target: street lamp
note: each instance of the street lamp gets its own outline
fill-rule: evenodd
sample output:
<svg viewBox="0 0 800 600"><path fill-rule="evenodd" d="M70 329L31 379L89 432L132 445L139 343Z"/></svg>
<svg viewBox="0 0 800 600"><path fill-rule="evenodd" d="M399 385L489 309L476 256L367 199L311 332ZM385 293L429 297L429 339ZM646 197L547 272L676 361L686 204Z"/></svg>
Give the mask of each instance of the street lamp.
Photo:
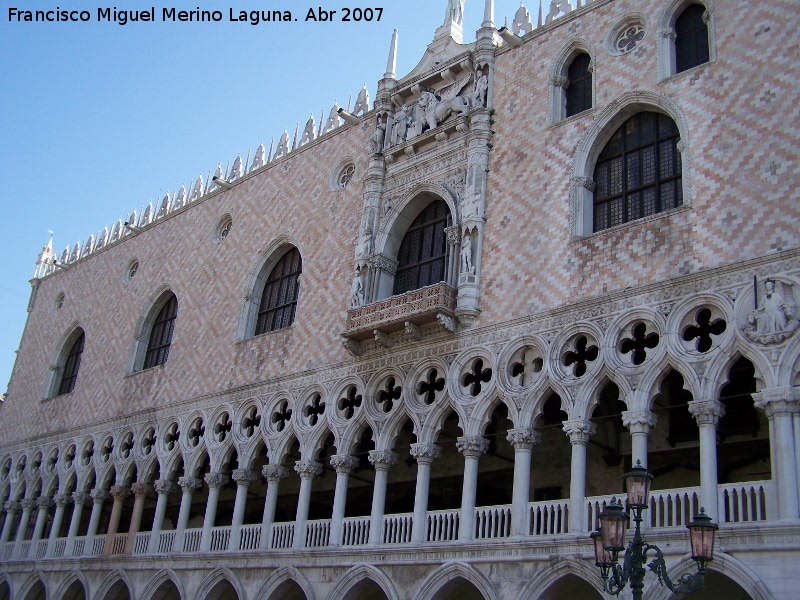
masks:
<svg viewBox="0 0 800 600"><path fill-rule="evenodd" d="M653 476L639 462L624 476L627 494L627 512L615 497L599 516L600 528L591 534L595 554L596 566L600 568L605 592L618 596L629 582L634 600L641 600L644 586L645 568L648 553L652 553L653 559L646 565L659 577L659 582L675 593L687 594L704 588L707 564L713 560L713 548L717 526L702 508L687 527L690 532L691 553L699 570L695 575L685 574L673 583L668 574L662 551L655 545L644 543L641 534L642 511L648 508L649 494ZM635 525L633 540L628 543L622 565L617 564L619 553L625 548L624 542L629 520L632 515Z"/></svg>

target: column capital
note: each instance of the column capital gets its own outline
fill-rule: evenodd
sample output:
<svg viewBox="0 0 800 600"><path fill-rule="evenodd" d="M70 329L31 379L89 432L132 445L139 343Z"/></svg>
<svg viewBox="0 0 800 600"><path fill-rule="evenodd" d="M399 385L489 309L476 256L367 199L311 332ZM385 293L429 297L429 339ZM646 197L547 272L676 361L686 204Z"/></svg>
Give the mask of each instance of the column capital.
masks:
<svg viewBox="0 0 800 600"><path fill-rule="evenodd" d="M456 447L465 457L479 457L487 452L489 447L489 440L479 436L463 436L457 438Z"/></svg>
<svg viewBox="0 0 800 600"><path fill-rule="evenodd" d="M658 419L656 414L649 410L640 410L632 411L628 410L621 413L623 425L629 429L630 433L647 433L656 426Z"/></svg>
<svg viewBox="0 0 800 600"><path fill-rule="evenodd" d="M289 470L281 465L274 465L270 464L262 466L262 475L270 482L277 482L289 476Z"/></svg>
<svg viewBox="0 0 800 600"><path fill-rule="evenodd" d="M6 501L4 505L4 508L6 512L16 512L20 510L21 506L19 502L15 501Z"/></svg>
<svg viewBox="0 0 800 600"><path fill-rule="evenodd" d="M330 457L330 465L335 468L336 472L350 474L358 467L359 461L357 458L347 455L334 455Z"/></svg>
<svg viewBox="0 0 800 600"><path fill-rule="evenodd" d="M421 464L426 464L430 465L433 461L441 456L441 447L434 444L416 443L411 445L410 450L410 454Z"/></svg>
<svg viewBox="0 0 800 600"><path fill-rule="evenodd" d="M20 501L23 511L31 511L37 504L37 499L26 498Z"/></svg>
<svg viewBox="0 0 800 600"><path fill-rule="evenodd" d="M204 480L210 489L218 489L230 481L230 479L228 476L218 472L210 472L205 475Z"/></svg>
<svg viewBox="0 0 800 600"><path fill-rule="evenodd" d="M793 414L800 411L800 393L796 392L792 387L767 388L760 392L752 394L756 407L764 412L769 419L780 414Z"/></svg>
<svg viewBox="0 0 800 600"><path fill-rule="evenodd" d="M131 488L124 486L115 486L117 485L111 487L110 492L114 499L114 501L123 501L131 496L132 494Z"/></svg>
<svg viewBox="0 0 800 600"><path fill-rule="evenodd" d="M237 486L242 486L247 487L258 479L258 477L253 471L246 469L237 469L232 472L232 479L236 482Z"/></svg>
<svg viewBox="0 0 800 600"><path fill-rule="evenodd" d="M585 419L568 420L563 422L562 428L569 438L571 444L575 445L579 444L584 445L588 443L591 436L595 434L597 429L596 425L589 420Z"/></svg>
<svg viewBox="0 0 800 600"><path fill-rule="evenodd" d="M51 498L42 496L36 499L36 504L40 510L46 510L55 504Z"/></svg>
<svg viewBox="0 0 800 600"><path fill-rule="evenodd" d="M101 504L111 498L111 494L103 489L94 488L90 493L92 499L95 504Z"/></svg>
<svg viewBox="0 0 800 600"><path fill-rule="evenodd" d="M62 494L60 493L55 495L53 499L56 505L59 507L65 506L69 504L73 501L73 497L68 494Z"/></svg>
<svg viewBox="0 0 800 600"><path fill-rule="evenodd" d="M138 482L131 485L131 490L133 494L137 497L151 495L153 491L153 486L148 484Z"/></svg>
<svg viewBox="0 0 800 600"><path fill-rule="evenodd" d="M509 443L513 446L515 450L531 449L533 445L538 444L541 440L541 432L528 428L517 428L508 430L506 438Z"/></svg>
<svg viewBox="0 0 800 600"><path fill-rule="evenodd" d="M386 469L387 470L392 466L398 462L398 454L388 450L374 450L369 451L368 460L373 465L376 470Z"/></svg>
<svg viewBox="0 0 800 600"><path fill-rule="evenodd" d="M300 460L295 462L294 468L301 478L311 478L315 476L319 476L323 470L323 465L315 461L304 460Z"/></svg>
<svg viewBox="0 0 800 600"><path fill-rule="evenodd" d="M82 506L88 503L93 497L88 493L75 491L77 492L73 492L72 497L73 502L77 505Z"/></svg>
<svg viewBox="0 0 800 600"><path fill-rule="evenodd" d="M719 421L726 413L723 403L718 400L705 400L701 401L693 401L688 403L688 410L694 417L698 425L713 425L716 427Z"/></svg>
<svg viewBox="0 0 800 600"><path fill-rule="evenodd" d="M155 481L153 486L155 491L158 495L168 495L174 491L177 487L175 483L168 479L160 479Z"/></svg>
<svg viewBox="0 0 800 600"><path fill-rule="evenodd" d="M198 478L186 476L178 478L178 486L182 488L183 493L191 493L198 490L202 487L202 480Z"/></svg>

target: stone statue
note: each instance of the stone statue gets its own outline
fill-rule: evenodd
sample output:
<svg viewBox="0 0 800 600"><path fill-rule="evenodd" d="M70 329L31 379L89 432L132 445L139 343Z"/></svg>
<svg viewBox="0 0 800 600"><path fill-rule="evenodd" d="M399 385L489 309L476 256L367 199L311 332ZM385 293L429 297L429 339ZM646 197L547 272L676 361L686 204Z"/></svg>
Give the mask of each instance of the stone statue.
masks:
<svg viewBox="0 0 800 600"><path fill-rule="evenodd" d="M386 129L387 124L385 115L378 117L376 129L371 138L371 148L372 154L377 154L381 153L383 149Z"/></svg>
<svg viewBox="0 0 800 600"><path fill-rule="evenodd" d="M406 141L409 126L411 123L411 119L408 113L408 106L404 104L397 112L394 117L394 121L390 143L392 145L400 144Z"/></svg>
<svg viewBox="0 0 800 600"><path fill-rule="evenodd" d="M360 270L356 268L354 278L351 287L351 308L358 308L364 305L364 288L362 276Z"/></svg>
<svg viewBox="0 0 800 600"><path fill-rule="evenodd" d="M473 107L486 107L486 100L488 89L488 75L482 68L478 68L475 74L474 90L471 98Z"/></svg>
<svg viewBox="0 0 800 600"><path fill-rule="evenodd" d="M468 193L464 195L461 207L461 216L462 220L468 220L474 218L481 218L478 214L478 197L472 193Z"/></svg>
<svg viewBox="0 0 800 600"><path fill-rule="evenodd" d="M357 256L361 257L365 257L369 256L371 248L371 240L372 232L366 227L361 233L361 237L359 243L357 252Z"/></svg>
<svg viewBox="0 0 800 600"><path fill-rule="evenodd" d="M472 262L472 243L470 235L465 235L462 240L461 253L461 272L472 275L475 275L475 268Z"/></svg>
<svg viewBox="0 0 800 600"><path fill-rule="evenodd" d="M799 321L794 318L795 306L792 300L794 295L790 287L786 295L782 285L768 279L765 283L765 293L758 307L748 314L748 327L744 328L745 334L751 339L760 343L779 343L791 336L800 325Z"/></svg>

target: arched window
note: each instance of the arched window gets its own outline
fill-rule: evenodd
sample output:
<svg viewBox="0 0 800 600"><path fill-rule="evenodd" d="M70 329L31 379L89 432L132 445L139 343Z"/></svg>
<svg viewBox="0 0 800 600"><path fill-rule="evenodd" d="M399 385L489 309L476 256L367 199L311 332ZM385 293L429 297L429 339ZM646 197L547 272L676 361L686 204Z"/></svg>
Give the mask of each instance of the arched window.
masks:
<svg viewBox="0 0 800 600"><path fill-rule="evenodd" d="M567 71L566 106L566 117L570 117L586 110L592 107L592 73L590 67L591 59L589 55L585 53L580 53L572 61Z"/></svg>
<svg viewBox="0 0 800 600"><path fill-rule="evenodd" d="M55 395L58 396L71 393L75 387L84 347L85 333L80 328L76 333L78 334L65 356L57 391Z"/></svg>
<svg viewBox="0 0 800 600"><path fill-rule="evenodd" d="M676 124L666 115L653 112L641 112L631 117L614 133L601 152L596 163L594 173L594 231L598 231L676 207L683 203L681 157L677 147L680 136Z"/></svg>
<svg viewBox="0 0 800 600"><path fill-rule="evenodd" d="M409 227L401 243L398 253L398 264L394 280L394 295L400 294L444 281L446 277L447 254L448 246L444 229L449 225L450 214L447 204L441 200L436 200L423 209Z"/></svg>
<svg viewBox="0 0 800 600"><path fill-rule="evenodd" d="M709 61L709 43L708 28L702 17L707 10L702 4L690 4L675 21L675 46L676 74Z"/></svg>
<svg viewBox="0 0 800 600"><path fill-rule="evenodd" d="M167 362L175 324L178 308L177 300L174 294L170 293L168 298L160 310L155 319L149 336L148 343L143 365L143 369L148 369L152 367L163 365Z"/></svg>
<svg viewBox="0 0 800 600"><path fill-rule="evenodd" d="M298 248L293 248L284 254L274 267L266 281L259 306L255 331L255 335L277 330L288 327L293 323L296 311L298 292L298 279L302 272L302 260Z"/></svg>

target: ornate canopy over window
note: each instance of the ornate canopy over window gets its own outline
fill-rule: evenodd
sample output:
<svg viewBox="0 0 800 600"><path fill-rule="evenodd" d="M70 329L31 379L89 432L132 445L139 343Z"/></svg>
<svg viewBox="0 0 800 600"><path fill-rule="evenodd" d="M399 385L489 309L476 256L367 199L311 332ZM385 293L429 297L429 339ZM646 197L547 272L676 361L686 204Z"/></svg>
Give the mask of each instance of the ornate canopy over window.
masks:
<svg viewBox="0 0 800 600"><path fill-rule="evenodd" d="M58 396L71 393L75 387L84 347L85 337L83 330L79 330L78 336L71 345L66 355L61 376L56 395Z"/></svg>
<svg viewBox="0 0 800 600"><path fill-rule="evenodd" d="M302 272L302 260L298 248L292 248L283 255L273 268L265 284L259 307L255 331L255 335L277 330L290 326L294 320L296 309L298 293L298 279Z"/></svg>
<svg viewBox="0 0 800 600"><path fill-rule="evenodd" d="M446 270L448 246L444 229L449 226L450 214L447 204L441 200L436 200L423 209L409 227L401 243L397 257L398 265L394 281L394 295L400 294L446 280Z"/></svg>
<svg viewBox="0 0 800 600"><path fill-rule="evenodd" d="M178 305L177 300L174 294L170 293L166 301L160 310L153 323L149 338L143 365L143 369L164 365L167 362L176 319L177 317Z"/></svg>
<svg viewBox="0 0 800 600"><path fill-rule="evenodd" d="M569 66L567 74L568 85L566 91L566 117L570 117L586 110L592 107L592 73L590 69L591 58L587 53L582 53L577 55Z"/></svg>
<svg viewBox="0 0 800 600"><path fill-rule="evenodd" d="M676 207L683 203L681 158L676 145L680 138L678 128L671 118L661 113L641 112L628 119L612 136L599 155L594 172L594 231L598 231Z"/></svg>
<svg viewBox="0 0 800 600"><path fill-rule="evenodd" d="M683 11L675 22L675 46L676 72L679 73L709 61L709 43L708 28L703 18L706 8L700 4L692 4Z"/></svg>

